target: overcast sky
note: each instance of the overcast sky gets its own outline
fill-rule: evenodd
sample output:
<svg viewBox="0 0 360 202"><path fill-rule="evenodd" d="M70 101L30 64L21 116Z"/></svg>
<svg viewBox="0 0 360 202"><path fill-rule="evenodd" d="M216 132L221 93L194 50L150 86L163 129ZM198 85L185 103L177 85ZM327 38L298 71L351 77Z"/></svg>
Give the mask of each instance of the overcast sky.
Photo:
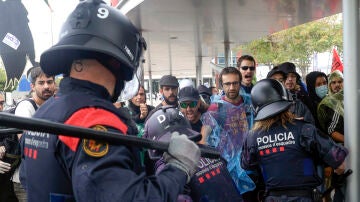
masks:
<svg viewBox="0 0 360 202"><path fill-rule="evenodd" d="M58 40L59 31L68 14L73 10L78 2L78 0L49 0L52 10L47 6L44 0L21 0L28 11L29 26L32 32L33 37L35 46L36 54L36 60L39 61L40 55L44 50L48 49L51 45L56 43Z"/></svg>

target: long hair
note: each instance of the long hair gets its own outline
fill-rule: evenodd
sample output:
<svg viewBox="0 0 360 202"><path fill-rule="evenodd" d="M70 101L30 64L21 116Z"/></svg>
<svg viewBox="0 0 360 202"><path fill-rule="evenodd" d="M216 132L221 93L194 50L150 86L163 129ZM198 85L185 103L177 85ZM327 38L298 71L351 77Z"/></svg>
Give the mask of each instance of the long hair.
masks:
<svg viewBox="0 0 360 202"><path fill-rule="evenodd" d="M273 125L276 123L281 123L281 124L284 128L288 128L286 127L286 123L289 123L294 124L295 115L289 111L287 110L277 115L263 120L257 121L255 122L253 126L252 131L268 131L272 125Z"/></svg>

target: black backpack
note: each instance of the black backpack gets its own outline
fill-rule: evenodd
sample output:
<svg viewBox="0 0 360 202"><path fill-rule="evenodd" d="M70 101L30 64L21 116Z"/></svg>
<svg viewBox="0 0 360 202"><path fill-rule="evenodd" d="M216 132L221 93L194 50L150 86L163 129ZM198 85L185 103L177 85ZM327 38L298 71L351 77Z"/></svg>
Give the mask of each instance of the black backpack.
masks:
<svg viewBox="0 0 360 202"><path fill-rule="evenodd" d="M26 100L30 102L33 106L35 110L35 112L38 108L34 100L30 98L25 98L27 99L24 99L20 101L14 106L5 110L4 111L4 112L12 114L15 114L16 109L19 103Z"/></svg>
<svg viewBox="0 0 360 202"><path fill-rule="evenodd" d="M12 175L15 171L16 168L20 165L21 157L21 151L18 139L16 134L11 134L7 135L10 136L5 140L10 146L10 151L8 151L2 160L11 164L11 169L9 172L9 176L13 176ZM19 103L25 100L29 101L31 103L35 110L35 112L38 108L34 100L30 98L27 98L20 101L14 106L6 110L4 110L4 112L12 114L15 114L16 109Z"/></svg>

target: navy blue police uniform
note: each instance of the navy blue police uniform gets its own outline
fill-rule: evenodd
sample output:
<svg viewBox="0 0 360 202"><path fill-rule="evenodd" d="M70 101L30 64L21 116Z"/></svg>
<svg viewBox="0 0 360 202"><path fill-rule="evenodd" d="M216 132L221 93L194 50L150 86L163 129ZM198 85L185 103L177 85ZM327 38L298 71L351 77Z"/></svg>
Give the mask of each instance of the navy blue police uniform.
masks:
<svg viewBox="0 0 360 202"><path fill-rule="evenodd" d="M15 194L12 180L11 179L19 163L20 157L20 151L18 148L18 141L17 134L1 134L0 137L0 146L4 146L6 150L5 156L1 159L0 160L7 163L11 164L11 169L7 172L0 174L0 201L13 202L17 202L18 200ZM7 128L0 127L0 129L5 129Z"/></svg>
<svg viewBox="0 0 360 202"><path fill-rule="evenodd" d="M185 189L183 193L179 196L177 202L187 202L191 201L198 202L214 201L215 202L219 201L230 202L239 202L243 201L241 195L237 189L235 184L232 179L227 169L227 163L225 159L221 158L216 159L212 159L201 157L198 163L196 173L192 177L189 183L185 185ZM163 157L155 163L156 173L162 170L165 164Z"/></svg>
<svg viewBox="0 0 360 202"><path fill-rule="evenodd" d="M212 159L203 157L198 160L196 169L188 184L186 184L184 191L178 198L176 202L188 202L190 201L199 202L211 201L238 202L243 200L227 168L227 162L224 158ZM192 129L190 123L180 111L178 108L171 106L163 106L148 119L145 126L144 135L145 138L156 140L162 142L167 141L170 137L171 132L176 131L190 135L196 141L194 137L201 134ZM147 153L148 160L146 163L149 173L156 173L160 172L164 169L165 163L164 158L161 158L163 152L159 151L149 150Z"/></svg>
<svg viewBox="0 0 360 202"><path fill-rule="evenodd" d="M190 191L189 195L191 196L192 200L197 202L204 201L228 201L239 202L243 200L233 181L227 169L227 163L223 158L215 159L204 158L200 158L198 165L198 169L195 173L188 185L190 187Z"/></svg>
<svg viewBox="0 0 360 202"><path fill-rule="evenodd" d="M53 135L45 133L28 131L24 133L22 142L24 165L21 169L21 180L27 192L29 202L56 201L174 201L185 185L187 178L184 172L170 165L166 166L164 170L156 176L145 178L145 174L136 168L139 163L137 148L120 145L112 145L107 142L95 140ZM91 128L98 130L118 131L130 135L135 131L129 122L129 116L116 109L111 102L111 97L104 87L87 81L66 77L61 82L58 94L43 104L34 117L67 124Z"/></svg>
<svg viewBox="0 0 360 202"><path fill-rule="evenodd" d="M321 184L321 180L317 174L315 162L320 159L325 163L334 168L339 167L349 152L343 146L336 144L327 137L318 135L316 129L312 124L308 124L302 121L294 120L295 124L286 123L286 130L280 123L276 123L267 131L256 131L249 134L242 149L241 166L245 169L253 168L259 166L262 172L267 192L266 201L279 201L285 197L292 200L312 201L312 192L314 188Z"/></svg>

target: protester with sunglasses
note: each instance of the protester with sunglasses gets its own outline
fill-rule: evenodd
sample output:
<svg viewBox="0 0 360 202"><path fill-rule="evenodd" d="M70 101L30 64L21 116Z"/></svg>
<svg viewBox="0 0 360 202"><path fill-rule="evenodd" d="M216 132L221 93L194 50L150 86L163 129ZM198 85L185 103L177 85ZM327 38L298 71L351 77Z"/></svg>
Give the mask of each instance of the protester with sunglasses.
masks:
<svg viewBox="0 0 360 202"><path fill-rule="evenodd" d="M221 72L219 76L219 83L223 90L224 94L223 96L215 96L207 112L203 114L201 118L203 125L203 134L207 144L217 148L220 152L222 156L226 160L228 164L227 168L233 180L237 187L238 191L242 194L254 189L255 185L240 166L240 156L242 144L248 131L248 124L246 116L246 112L243 99L239 94L241 86L242 76L239 70L234 67L225 67Z"/></svg>
<svg viewBox="0 0 360 202"><path fill-rule="evenodd" d="M254 121L254 116L253 111L251 107L252 103L251 102L251 95L250 97L251 90L253 86L253 82L255 74L256 64L255 60L252 56L248 55L242 55L237 61L237 66L242 76L241 86L239 94L243 99L246 110L247 122L248 120L249 129L251 129Z"/></svg>
<svg viewBox="0 0 360 202"><path fill-rule="evenodd" d="M192 130L196 131L200 133L201 131L202 125L203 125L200 119L201 115L199 109L201 101L200 100L200 96L198 90L191 86L190 86L180 89L179 94L179 108L182 113L183 113L190 123L192 128Z"/></svg>
<svg viewBox="0 0 360 202"><path fill-rule="evenodd" d="M253 83L252 84L255 74L255 69L256 64L255 60L252 56L248 55L243 55L238 59L237 64L238 69L240 72L242 76L241 86L245 91L246 93L250 94L252 89Z"/></svg>

